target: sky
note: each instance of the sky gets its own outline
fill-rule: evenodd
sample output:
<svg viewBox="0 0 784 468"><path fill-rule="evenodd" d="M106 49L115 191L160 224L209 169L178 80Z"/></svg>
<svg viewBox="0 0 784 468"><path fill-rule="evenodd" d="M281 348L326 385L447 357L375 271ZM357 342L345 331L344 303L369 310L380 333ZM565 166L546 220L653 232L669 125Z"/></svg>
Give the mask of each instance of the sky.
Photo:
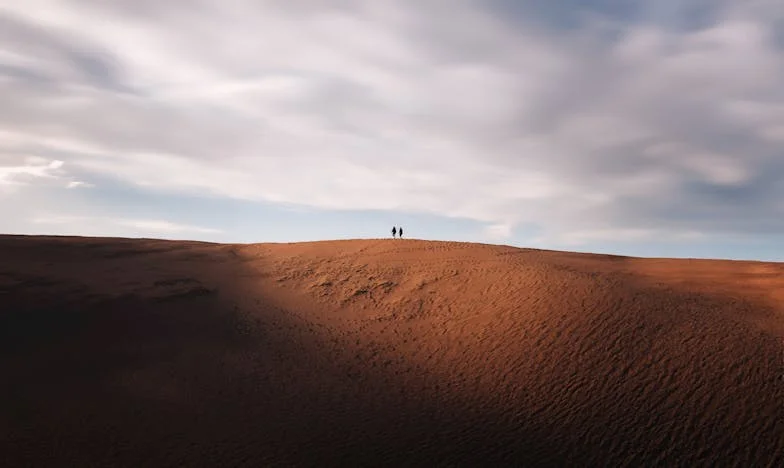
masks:
<svg viewBox="0 0 784 468"><path fill-rule="evenodd" d="M722 258L784 261L784 3L779 0L285 0L277 1L225 0L0 0L0 233L168 238L228 242L288 242L328 239L389 237L392 225L404 227L406 237L652 257Z"/></svg>

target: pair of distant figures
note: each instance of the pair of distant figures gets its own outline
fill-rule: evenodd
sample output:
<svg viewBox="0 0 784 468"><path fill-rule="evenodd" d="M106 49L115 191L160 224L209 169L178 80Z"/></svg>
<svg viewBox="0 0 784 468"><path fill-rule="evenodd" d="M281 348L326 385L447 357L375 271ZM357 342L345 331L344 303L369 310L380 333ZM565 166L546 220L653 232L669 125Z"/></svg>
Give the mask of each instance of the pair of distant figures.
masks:
<svg viewBox="0 0 784 468"><path fill-rule="evenodd" d="M392 235L394 239L398 234L401 239L403 236L403 228L401 227L398 228L394 227L392 229Z"/></svg>

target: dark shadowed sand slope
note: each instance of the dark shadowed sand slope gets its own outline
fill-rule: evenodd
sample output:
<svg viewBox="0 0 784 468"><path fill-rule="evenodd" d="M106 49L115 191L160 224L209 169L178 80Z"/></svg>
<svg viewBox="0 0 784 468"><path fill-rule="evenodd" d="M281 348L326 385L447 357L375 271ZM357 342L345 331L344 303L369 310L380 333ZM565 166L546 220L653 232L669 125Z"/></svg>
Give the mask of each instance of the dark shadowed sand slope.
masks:
<svg viewBox="0 0 784 468"><path fill-rule="evenodd" d="M173 241L0 236L0 453L3 466L380 466L384 465L463 466L784 466L784 264L720 261L635 259L472 244L405 240L364 240L287 244L227 245Z"/></svg>

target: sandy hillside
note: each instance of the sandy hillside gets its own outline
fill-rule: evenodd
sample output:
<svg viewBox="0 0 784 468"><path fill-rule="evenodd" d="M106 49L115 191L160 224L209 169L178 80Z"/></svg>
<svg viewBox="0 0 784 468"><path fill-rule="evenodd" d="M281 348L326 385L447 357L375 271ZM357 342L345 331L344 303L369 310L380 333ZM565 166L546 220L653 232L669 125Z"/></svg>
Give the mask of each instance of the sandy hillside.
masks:
<svg viewBox="0 0 784 468"><path fill-rule="evenodd" d="M784 466L784 264L719 261L637 259L457 243L393 240L338 241L296 244L224 245L172 241L0 236L0 452L3 466L411 466Z"/></svg>

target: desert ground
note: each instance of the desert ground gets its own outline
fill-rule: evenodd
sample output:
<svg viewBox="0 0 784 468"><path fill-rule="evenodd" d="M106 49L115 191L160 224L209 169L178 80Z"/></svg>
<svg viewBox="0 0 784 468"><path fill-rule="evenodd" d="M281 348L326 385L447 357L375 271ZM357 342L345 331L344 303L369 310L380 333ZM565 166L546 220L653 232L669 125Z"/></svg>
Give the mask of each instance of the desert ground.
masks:
<svg viewBox="0 0 784 468"><path fill-rule="evenodd" d="M3 466L146 467L173 466L784 466L784 264L716 260L648 259L539 250L477 244L410 240L356 240L282 244L218 244L178 241L56 237L0 236L0 457Z"/></svg>

